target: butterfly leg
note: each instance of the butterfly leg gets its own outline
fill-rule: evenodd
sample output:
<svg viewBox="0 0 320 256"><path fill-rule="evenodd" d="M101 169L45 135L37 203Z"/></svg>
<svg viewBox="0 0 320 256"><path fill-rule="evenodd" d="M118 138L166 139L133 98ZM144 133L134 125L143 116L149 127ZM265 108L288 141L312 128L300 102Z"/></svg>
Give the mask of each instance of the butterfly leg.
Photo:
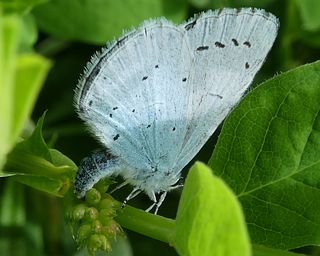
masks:
<svg viewBox="0 0 320 256"><path fill-rule="evenodd" d="M125 199L122 204L122 207L124 207L128 201L132 199L137 196L137 195L141 193L141 191L139 187L135 187L132 191Z"/></svg>
<svg viewBox="0 0 320 256"><path fill-rule="evenodd" d="M114 188L110 193L111 194L123 187L127 185L128 183L128 181L125 181L123 182Z"/></svg>
<svg viewBox="0 0 320 256"><path fill-rule="evenodd" d="M154 202L154 203L144 211L149 212L150 212L150 211L157 203L158 202Z"/></svg>
<svg viewBox="0 0 320 256"><path fill-rule="evenodd" d="M159 200L158 201L154 195L154 202L150 207L145 210L147 212L148 212L156 206L156 208L154 212L155 215L157 215L157 213L159 209L159 208L162 204L165 199L165 198L167 194L167 192L163 192L160 196Z"/></svg>
<svg viewBox="0 0 320 256"><path fill-rule="evenodd" d="M154 192L152 191L149 195L148 193L149 197L153 202L153 204L144 211L148 212L156 205L157 201L156 197Z"/></svg>
<svg viewBox="0 0 320 256"><path fill-rule="evenodd" d="M156 216L158 211L160 206L161 206L165 199L167 194L167 191L166 191L162 193L160 197L158 202L156 204L156 208L154 213Z"/></svg>
<svg viewBox="0 0 320 256"><path fill-rule="evenodd" d="M183 184L179 184L171 187L170 188L168 191L174 190L179 188L183 187Z"/></svg>

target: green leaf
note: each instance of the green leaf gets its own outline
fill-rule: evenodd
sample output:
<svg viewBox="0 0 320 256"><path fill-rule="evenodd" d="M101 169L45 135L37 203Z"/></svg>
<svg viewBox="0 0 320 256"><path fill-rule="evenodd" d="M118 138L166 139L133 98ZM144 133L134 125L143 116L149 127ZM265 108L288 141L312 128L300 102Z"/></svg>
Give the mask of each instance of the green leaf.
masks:
<svg viewBox="0 0 320 256"><path fill-rule="evenodd" d="M14 92L14 77L16 58L16 53L18 45L19 33L20 29L18 20L16 16L5 16L5 17L1 15L1 8L0 11L0 121L0 169L4 163L6 154L11 150L13 143L11 136L12 110L12 96Z"/></svg>
<svg viewBox="0 0 320 256"><path fill-rule="evenodd" d="M296 3L298 5L303 23L304 28L307 30L312 31L319 30L320 28L320 21L319 17L320 9L320 2L317 0L297 0Z"/></svg>
<svg viewBox="0 0 320 256"><path fill-rule="evenodd" d="M191 169L188 174L180 201L176 221L176 234L173 242L174 246L180 255L216 255L214 256L224 255L233 256L250 255L250 247L249 240L244 219L240 205L231 190L226 186L222 180L212 175L212 171L203 164L198 162Z"/></svg>
<svg viewBox="0 0 320 256"><path fill-rule="evenodd" d="M49 149L42 138L42 128L44 116L39 119L38 123L32 135L27 139L17 144L16 146L8 156L7 162L5 166L4 172L0 173L0 176L6 176L11 175L10 178L39 190L49 193L56 196L63 196L68 191L74 179L77 167L71 160L58 151L53 149Z"/></svg>
<svg viewBox="0 0 320 256"><path fill-rule="evenodd" d="M67 39L81 40L81 41L99 44L103 44L115 36L121 35L123 30L139 25L143 20L154 17L165 16L175 21L181 21L186 18L187 6L187 2L183 0L169 1L171 0L127 0L123 1L103 0L85 0L81 1L75 0L53 0L45 4L37 7L33 10L39 27L44 31L56 37Z"/></svg>
<svg viewBox="0 0 320 256"><path fill-rule="evenodd" d="M253 242L275 248L288 249L320 243L320 116L320 62L315 62L282 74L264 83L248 94L245 98L226 120L209 163L215 174L225 180L237 195L244 209L249 230Z"/></svg>
<svg viewBox="0 0 320 256"><path fill-rule="evenodd" d="M33 52L33 46L37 40L38 36L38 34L36 22L34 17L32 14L28 13L29 14L22 15L21 18L22 27L20 35L21 35L19 48L19 52Z"/></svg>
<svg viewBox="0 0 320 256"><path fill-rule="evenodd" d="M296 253L290 252L277 249L269 248L259 245L253 245L252 248L253 252L253 256L302 256L306 254Z"/></svg>
<svg viewBox="0 0 320 256"><path fill-rule="evenodd" d="M12 148L22 130L25 123L29 117L39 91L46 75L51 65L49 61L39 55L33 54L18 55L18 46L21 38L21 22L17 15L4 16L0 16L0 91L0 169L4 163L6 155Z"/></svg>
<svg viewBox="0 0 320 256"><path fill-rule="evenodd" d="M230 7L234 8L249 7L255 7L264 8L271 4L271 3L275 1L276 0L189 0L190 3L195 6L199 8L211 8L215 9L218 8Z"/></svg>
<svg viewBox="0 0 320 256"><path fill-rule="evenodd" d="M209 6L211 1L209 0L189 0L189 2L190 4L195 6L199 8L203 8Z"/></svg>
<svg viewBox="0 0 320 256"><path fill-rule="evenodd" d="M45 78L49 69L51 65L49 61L39 55L31 54L25 54L19 56L17 60L15 79L16 79L15 84L13 99L12 122L11 135L13 140L18 136L26 120L29 116Z"/></svg>
<svg viewBox="0 0 320 256"><path fill-rule="evenodd" d="M27 12L32 8L37 5L40 4L47 2L49 0L1 0L0 3L0 8L2 8L3 9L5 13L11 13L15 12L20 13Z"/></svg>
<svg viewBox="0 0 320 256"><path fill-rule="evenodd" d="M42 131L45 114L43 114L43 116L39 119L37 124L32 134L25 140L16 145L16 149L27 152L31 153L33 155L43 158L48 161L52 161L49 149L45 142L43 138Z"/></svg>

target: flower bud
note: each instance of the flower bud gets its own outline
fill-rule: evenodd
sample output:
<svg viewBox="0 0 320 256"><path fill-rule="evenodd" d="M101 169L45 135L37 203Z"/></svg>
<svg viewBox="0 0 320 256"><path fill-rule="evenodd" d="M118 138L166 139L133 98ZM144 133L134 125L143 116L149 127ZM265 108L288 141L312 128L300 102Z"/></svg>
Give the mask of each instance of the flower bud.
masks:
<svg viewBox="0 0 320 256"><path fill-rule="evenodd" d="M103 235L93 234L95 235L91 235L87 244L87 248L90 254L95 255L95 253L99 250L104 250L108 252L112 251L111 250L111 246L109 242L105 236Z"/></svg>
<svg viewBox="0 0 320 256"><path fill-rule="evenodd" d="M114 209L102 209L101 211L100 209L99 215L99 219L103 225L108 225L110 221L111 220L112 220L115 215L115 213L116 213Z"/></svg>
<svg viewBox="0 0 320 256"><path fill-rule="evenodd" d="M100 221L98 220L94 220L91 225L91 229L93 233L100 233L102 229L102 225Z"/></svg>
<svg viewBox="0 0 320 256"><path fill-rule="evenodd" d="M103 198L100 202L98 206L99 209L113 209L117 210L116 209L121 207L121 204L108 194L106 194L105 198Z"/></svg>
<svg viewBox="0 0 320 256"><path fill-rule="evenodd" d="M84 217L87 207L83 204L79 204L74 207L73 207L71 219L75 221L79 221L80 220Z"/></svg>
<svg viewBox="0 0 320 256"><path fill-rule="evenodd" d="M122 230L118 223L111 219L108 224L108 225L103 226L101 233L107 237L108 238L115 238L118 234L122 234L123 231Z"/></svg>
<svg viewBox="0 0 320 256"><path fill-rule="evenodd" d="M93 207L90 207L86 209L85 214L85 220L88 221L92 221L98 218L99 213L97 209Z"/></svg>
<svg viewBox="0 0 320 256"><path fill-rule="evenodd" d="M101 198L101 194L100 193L97 189L93 188L89 190L86 194L86 198L85 198L87 203L90 205L95 205L99 203Z"/></svg>
<svg viewBox="0 0 320 256"><path fill-rule="evenodd" d="M84 241L90 236L92 232L91 231L91 226L87 224L83 224L85 225L81 225L78 229L77 233L77 237L78 243L83 244Z"/></svg>

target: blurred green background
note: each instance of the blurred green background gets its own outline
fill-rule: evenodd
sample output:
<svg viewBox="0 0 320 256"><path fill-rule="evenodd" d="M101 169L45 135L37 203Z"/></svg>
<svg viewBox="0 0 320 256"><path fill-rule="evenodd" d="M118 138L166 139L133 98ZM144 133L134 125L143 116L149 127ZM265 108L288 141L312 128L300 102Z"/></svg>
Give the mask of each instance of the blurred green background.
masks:
<svg viewBox="0 0 320 256"><path fill-rule="evenodd" d="M0 0L1 15L16 15L21 22L21 39L18 47L19 53L37 53L51 60L51 68L35 102L29 124L25 130L27 132L47 109L43 130L46 141L78 164L81 159L100 146L86 131L82 122L76 117L73 106L73 93L80 74L91 55L107 42L121 35L125 31L140 24L143 20L163 16L179 24L196 13L206 10L227 7L254 7L263 8L277 16L280 20L279 36L262 69L256 77L254 84L258 84L276 74L306 63L320 59L320 2L316 0L205 0L81 0L22 0L12 1ZM67 224L64 218L64 199L51 196L6 178L0 180L0 255L86 255L86 252L78 252ZM165 244L126 230L127 239L120 239L110 255L177 255L174 249ZM158 214L174 219L181 190L169 194ZM218 130L195 159L207 162L212 152ZM151 204L146 196L140 196L130 204L142 208L146 208ZM129 193L130 187L116 192L115 197L121 201ZM300 250L317 255L317 250L311 247Z"/></svg>

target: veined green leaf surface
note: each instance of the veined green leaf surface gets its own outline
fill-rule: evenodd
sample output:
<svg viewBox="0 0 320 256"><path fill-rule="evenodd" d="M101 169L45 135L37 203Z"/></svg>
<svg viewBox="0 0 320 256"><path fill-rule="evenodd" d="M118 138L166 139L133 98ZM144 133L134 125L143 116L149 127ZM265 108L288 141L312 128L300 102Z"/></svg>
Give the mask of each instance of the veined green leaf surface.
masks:
<svg viewBox="0 0 320 256"><path fill-rule="evenodd" d="M251 237L254 243L261 244L275 248L288 249L320 243L320 114L320 62L315 62L284 73L264 83L249 93L239 105L226 120L209 163L215 174L225 180L237 195L243 206Z"/></svg>

